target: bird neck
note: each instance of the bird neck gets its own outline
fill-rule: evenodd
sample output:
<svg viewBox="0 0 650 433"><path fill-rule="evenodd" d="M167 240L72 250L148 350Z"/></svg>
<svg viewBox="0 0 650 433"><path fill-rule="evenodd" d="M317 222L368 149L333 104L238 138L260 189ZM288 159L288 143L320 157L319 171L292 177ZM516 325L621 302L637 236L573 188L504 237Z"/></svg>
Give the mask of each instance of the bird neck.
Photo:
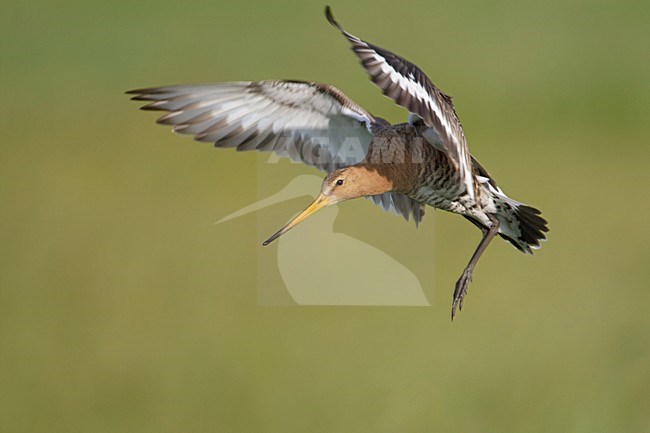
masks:
<svg viewBox="0 0 650 433"><path fill-rule="evenodd" d="M358 192L360 196L376 195L386 193L394 190L394 185L389 172L375 164L361 163L350 167L351 169L364 182L359 182L360 188Z"/></svg>

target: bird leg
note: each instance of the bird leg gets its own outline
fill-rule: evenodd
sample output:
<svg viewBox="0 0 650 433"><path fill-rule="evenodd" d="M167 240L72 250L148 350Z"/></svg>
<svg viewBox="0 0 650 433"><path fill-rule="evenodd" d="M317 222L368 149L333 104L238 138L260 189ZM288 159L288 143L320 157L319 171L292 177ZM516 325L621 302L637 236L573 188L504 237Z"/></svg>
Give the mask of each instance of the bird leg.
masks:
<svg viewBox="0 0 650 433"><path fill-rule="evenodd" d="M462 309L464 298L467 293L468 285L472 278L472 274L475 266L479 260L482 254L498 232L499 228L499 221L492 215L488 213L488 217L491 221L493 225L489 228L482 228L483 236L480 242L470 260L456 284L453 299L451 315L452 321L456 313L456 308Z"/></svg>

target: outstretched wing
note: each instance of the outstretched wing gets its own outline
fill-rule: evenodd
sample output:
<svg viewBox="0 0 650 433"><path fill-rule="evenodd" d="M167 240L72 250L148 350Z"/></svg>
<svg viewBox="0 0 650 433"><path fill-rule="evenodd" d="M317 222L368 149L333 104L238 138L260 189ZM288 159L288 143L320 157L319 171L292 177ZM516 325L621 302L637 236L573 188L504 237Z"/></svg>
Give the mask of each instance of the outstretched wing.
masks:
<svg viewBox="0 0 650 433"><path fill-rule="evenodd" d="M214 143L216 147L233 147L241 151L247 150L272 151L279 155L327 171L359 162L365 157L372 138L372 130L389 126L385 120L373 116L351 100L335 87L323 84L292 81L260 81L161 87L135 90L127 92L134 95L133 100L151 101L141 109L167 111L157 122L166 125L172 125L175 132L192 135L198 141ZM404 195L389 192L384 199L372 199L384 209L402 216L408 220L411 214L417 224L424 212Z"/></svg>
<svg viewBox="0 0 650 433"><path fill-rule="evenodd" d="M382 91L387 96L391 98L398 104L420 117L427 126L431 128L430 134L425 134L425 138L432 144L444 151L458 170L461 181L465 186L469 195L474 198L475 189L470 160L470 156L460 122L455 112L451 97L439 90L418 67L397 55L360 39L344 30L334 18L328 5L326 9L326 16L329 22L339 30L351 42L353 51L357 54L372 80Z"/></svg>
<svg viewBox="0 0 650 433"><path fill-rule="evenodd" d="M133 100L152 101L141 109L168 111L156 122L173 126L173 131L194 136L195 140L214 143L215 147L233 147L240 151L248 150L273 151L279 155L327 171L359 162L365 157L372 138L372 129L384 124L332 86L323 84L292 81L241 82L162 87L134 90L127 92L134 95Z"/></svg>

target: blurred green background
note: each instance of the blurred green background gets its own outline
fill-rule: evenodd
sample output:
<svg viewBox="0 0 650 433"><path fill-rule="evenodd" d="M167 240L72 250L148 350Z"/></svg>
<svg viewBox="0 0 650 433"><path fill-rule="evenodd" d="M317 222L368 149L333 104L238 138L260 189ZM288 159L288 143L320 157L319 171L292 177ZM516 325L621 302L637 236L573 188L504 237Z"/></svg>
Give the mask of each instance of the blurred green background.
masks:
<svg viewBox="0 0 650 433"><path fill-rule="evenodd" d="M258 307L256 258L275 251L259 246L257 229L269 235L309 201L305 197L291 201L281 212L271 208L215 227L216 220L256 200L259 183L281 186L296 173L318 173L307 168L274 166L260 174L258 155L214 150L153 124L154 114L141 112L122 92L132 88L176 83L291 78L333 83L367 109L398 123L406 114L383 97L367 79L344 39L324 21L322 2L124 1L2 1L0 8L0 126L2 134L0 174L0 432L576 432L650 432L650 231L647 226L650 146L650 3L638 1L468 1L331 3L338 20L353 33L415 61L443 90L453 95L472 151L511 196L541 208L551 224L550 240L535 257L521 255L503 241L494 242L478 266L463 313L451 324L449 314L452 288L481 234L461 217L430 210L419 229L362 201L342 204L334 230L398 250L431 293L433 308ZM319 246L304 245L305 255Z"/></svg>

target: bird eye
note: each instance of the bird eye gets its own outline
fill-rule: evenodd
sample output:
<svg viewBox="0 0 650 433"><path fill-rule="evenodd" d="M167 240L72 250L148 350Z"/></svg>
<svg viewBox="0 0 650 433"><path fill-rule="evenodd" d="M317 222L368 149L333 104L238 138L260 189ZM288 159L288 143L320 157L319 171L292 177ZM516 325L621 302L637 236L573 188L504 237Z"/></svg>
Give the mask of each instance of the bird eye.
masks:
<svg viewBox="0 0 650 433"><path fill-rule="evenodd" d="M339 179L336 181L336 185L340 186L343 185L344 181L343 179Z"/></svg>

